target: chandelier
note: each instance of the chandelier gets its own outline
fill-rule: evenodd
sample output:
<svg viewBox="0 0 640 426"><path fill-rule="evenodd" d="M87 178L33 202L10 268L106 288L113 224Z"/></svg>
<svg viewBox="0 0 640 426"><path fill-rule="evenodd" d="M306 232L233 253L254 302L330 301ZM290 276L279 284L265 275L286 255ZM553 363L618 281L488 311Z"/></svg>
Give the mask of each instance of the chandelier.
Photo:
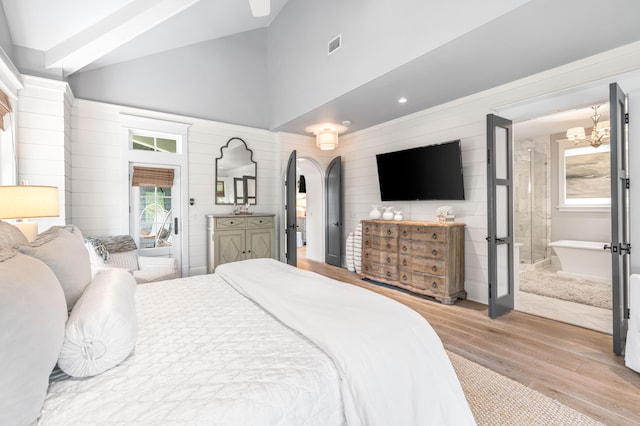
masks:
<svg viewBox="0 0 640 426"><path fill-rule="evenodd" d="M583 141L589 142L589 144L595 148L597 148L609 138L610 124L609 120L600 122L601 115L597 111L600 105L591 107L593 111L592 121L593 125L590 137L587 139L584 127L579 127L569 128L566 133L566 137L576 145Z"/></svg>

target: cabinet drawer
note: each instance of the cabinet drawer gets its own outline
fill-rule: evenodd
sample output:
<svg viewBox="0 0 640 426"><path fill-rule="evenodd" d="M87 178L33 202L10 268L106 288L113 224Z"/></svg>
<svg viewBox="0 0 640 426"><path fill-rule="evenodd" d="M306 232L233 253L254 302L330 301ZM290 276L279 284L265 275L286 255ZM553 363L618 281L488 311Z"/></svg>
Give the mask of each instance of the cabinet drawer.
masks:
<svg viewBox="0 0 640 426"><path fill-rule="evenodd" d="M273 217L249 217L251 218L247 218L248 226L248 228L257 228L272 227L273 225Z"/></svg>
<svg viewBox="0 0 640 426"><path fill-rule="evenodd" d="M399 240L399 253L408 255L430 257L444 259L447 257L447 245L443 243L435 243L430 241L410 240Z"/></svg>
<svg viewBox="0 0 640 426"><path fill-rule="evenodd" d="M392 238L385 238L377 236L364 236L363 239L363 244L362 242L364 248L368 248L380 250L395 250L397 246L396 240Z"/></svg>
<svg viewBox="0 0 640 426"><path fill-rule="evenodd" d="M405 238L413 240L422 241L447 242L447 228L431 226L400 226L399 233L400 238Z"/></svg>
<svg viewBox="0 0 640 426"><path fill-rule="evenodd" d="M408 270L417 271L440 276L446 276L446 261L442 259L410 256L401 254L399 257L399 266Z"/></svg>
<svg viewBox="0 0 640 426"><path fill-rule="evenodd" d="M374 263L391 266L396 266L398 262L398 256L396 252L392 252L382 251L374 249L366 249L366 247L363 251L363 256L364 260Z"/></svg>
<svg viewBox="0 0 640 426"><path fill-rule="evenodd" d="M397 267L378 264L370 262L364 262L362 266L362 270L364 274L377 278L396 281L398 277Z"/></svg>
<svg viewBox="0 0 640 426"><path fill-rule="evenodd" d="M404 270L400 270L399 277L399 281L403 284L434 293L446 293L446 278L408 271Z"/></svg>
<svg viewBox="0 0 640 426"><path fill-rule="evenodd" d="M219 230L232 229L241 229L246 228L247 224L247 218L241 217L237 218L233 217L228 218L226 217L219 218L215 218L215 229Z"/></svg>
<svg viewBox="0 0 640 426"><path fill-rule="evenodd" d="M397 238L398 234L398 226L391 224L365 223L363 227L363 236L375 236L391 238Z"/></svg>

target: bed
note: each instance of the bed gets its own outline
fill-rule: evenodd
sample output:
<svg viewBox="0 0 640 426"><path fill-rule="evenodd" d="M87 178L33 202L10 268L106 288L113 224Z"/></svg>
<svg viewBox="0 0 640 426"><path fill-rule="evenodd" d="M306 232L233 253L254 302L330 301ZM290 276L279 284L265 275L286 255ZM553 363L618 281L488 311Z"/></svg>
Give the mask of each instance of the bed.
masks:
<svg viewBox="0 0 640 426"><path fill-rule="evenodd" d="M42 398L36 422L41 425L96 424L128 424L305 425L474 424L474 420L450 362L436 333L420 315L403 305L378 294L269 259L256 259L219 266L216 273L135 286L124 272L98 275L99 285L89 284L66 319L65 341ZM60 369L69 338L77 328L86 340L87 326L70 328L83 310L118 328L135 330L133 350L123 347L124 356L102 372L74 378ZM86 302L92 297L108 307L104 309ZM133 318L126 308L128 296L132 301ZM122 294L111 297L114 288L123 288ZM107 347L116 346L105 338Z"/></svg>

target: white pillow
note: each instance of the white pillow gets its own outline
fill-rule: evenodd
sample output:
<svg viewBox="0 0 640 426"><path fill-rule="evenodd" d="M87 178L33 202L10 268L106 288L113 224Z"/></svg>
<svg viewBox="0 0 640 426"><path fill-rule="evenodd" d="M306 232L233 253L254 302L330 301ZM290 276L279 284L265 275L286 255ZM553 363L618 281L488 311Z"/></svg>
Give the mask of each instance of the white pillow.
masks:
<svg viewBox="0 0 640 426"><path fill-rule="evenodd" d="M62 228L53 228L38 235L36 240L26 245L19 246L19 250L23 253L37 258L46 263L56 275L63 289L68 309L71 310L87 285L91 280L91 269L88 252L85 247L82 239L76 234Z"/></svg>
<svg viewBox="0 0 640 426"><path fill-rule="evenodd" d="M74 307L67 322L64 341L57 365L67 374L74 377L85 377L99 374L119 364L134 350L138 330L134 298L136 287L136 281L126 270L110 269L98 275L86 288Z"/></svg>
<svg viewBox="0 0 640 426"><path fill-rule="evenodd" d="M34 424L39 416L49 383L49 376L54 367L62 346L67 310L63 291L54 273L42 262L37 259L19 253L15 250L0 249L0 425Z"/></svg>

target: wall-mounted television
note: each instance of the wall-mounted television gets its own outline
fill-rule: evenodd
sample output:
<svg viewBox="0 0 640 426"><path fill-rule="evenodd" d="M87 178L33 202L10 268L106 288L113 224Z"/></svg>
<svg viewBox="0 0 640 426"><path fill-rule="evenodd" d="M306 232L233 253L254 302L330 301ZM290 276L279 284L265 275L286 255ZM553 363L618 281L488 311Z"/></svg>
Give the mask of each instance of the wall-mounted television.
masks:
<svg viewBox="0 0 640 426"><path fill-rule="evenodd" d="M386 153L376 155L377 166L381 197L381 201L441 200L464 200L463 175L461 156L460 140Z"/></svg>

